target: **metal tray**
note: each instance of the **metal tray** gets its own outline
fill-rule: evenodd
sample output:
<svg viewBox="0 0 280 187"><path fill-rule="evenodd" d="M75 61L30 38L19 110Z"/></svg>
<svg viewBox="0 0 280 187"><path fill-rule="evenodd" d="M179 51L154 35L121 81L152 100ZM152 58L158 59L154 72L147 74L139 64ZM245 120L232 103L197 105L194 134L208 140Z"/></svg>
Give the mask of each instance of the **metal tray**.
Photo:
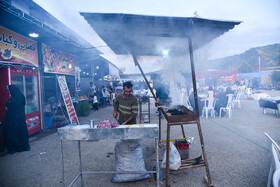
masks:
<svg viewBox="0 0 280 187"><path fill-rule="evenodd" d="M87 125L78 125L74 126L70 125L64 127L58 128L58 138L61 140L93 140L98 141L96 140L115 139L149 139L158 138L159 135L158 124L150 124L128 125L120 125L119 127L115 128L90 128L90 125L86 124Z"/></svg>

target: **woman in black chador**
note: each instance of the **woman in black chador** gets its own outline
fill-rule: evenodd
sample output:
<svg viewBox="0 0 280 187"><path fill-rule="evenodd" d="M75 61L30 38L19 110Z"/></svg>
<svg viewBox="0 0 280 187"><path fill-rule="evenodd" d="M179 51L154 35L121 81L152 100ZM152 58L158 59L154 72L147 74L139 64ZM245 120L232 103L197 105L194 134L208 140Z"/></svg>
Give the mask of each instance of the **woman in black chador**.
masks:
<svg viewBox="0 0 280 187"><path fill-rule="evenodd" d="M25 151L29 151L30 147L28 138L29 138L26 122L25 115L25 106L26 102L24 96L18 87L14 85L10 85L8 86L8 90L10 93L10 97L8 101L5 106L6 112L4 129L5 145L10 153Z"/></svg>

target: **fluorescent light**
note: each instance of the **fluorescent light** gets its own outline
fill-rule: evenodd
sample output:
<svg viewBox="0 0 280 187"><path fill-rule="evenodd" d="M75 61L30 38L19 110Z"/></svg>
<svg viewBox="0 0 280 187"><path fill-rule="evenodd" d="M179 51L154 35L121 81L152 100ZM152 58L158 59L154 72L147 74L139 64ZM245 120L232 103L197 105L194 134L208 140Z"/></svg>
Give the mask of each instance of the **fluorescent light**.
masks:
<svg viewBox="0 0 280 187"><path fill-rule="evenodd" d="M99 69L99 66L96 66L96 69Z"/></svg>
<svg viewBox="0 0 280 187"><path fill-rule="evenodd" d="M163 55L166 56L168 55L168 50L163 50Z"/></svg>
<svg viewBox="0 0 280 187"><path fill-rule="evenodd" d="M35 33L30 33L29 36L35 38L39 37L39 34Z"/></svg>

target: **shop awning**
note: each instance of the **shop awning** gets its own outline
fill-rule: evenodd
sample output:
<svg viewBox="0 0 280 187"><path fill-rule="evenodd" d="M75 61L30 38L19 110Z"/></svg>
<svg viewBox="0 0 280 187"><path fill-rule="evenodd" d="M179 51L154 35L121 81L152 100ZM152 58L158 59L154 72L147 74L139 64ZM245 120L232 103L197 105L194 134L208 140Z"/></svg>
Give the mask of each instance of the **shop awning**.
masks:
<svg viewBox="0 0 280 187"><path fill-rule="evenodd" d="M17 33L29 38L29 34L35 32L40 36L37 38L30 38L38 42L41 42L50 46L58 50L66 52L76 56L78 61L85 61L101 54L101 52L95 48L89 43L59 21L35 3L31 1L27 3L26 1L22 2L18 2L22 7L26 7L27 12L23 12L23 11L13 6L13 2L0 1L0 25Z"/></svg>
<svg viewBox="0 0 280 187"><path fill-rule="evenodd" d="M198 18L194 17L174 17L152 16L125 14L92 13L80 13L97 33L116 54L132 54L139 56L162 56L163 50L168 50L170 55L172 54L177 55L186 54L188 51L188 42L187 38L190 37L192 40L194 50L199 48L233 28L242 22L238 21L222 21Z"/></svg>

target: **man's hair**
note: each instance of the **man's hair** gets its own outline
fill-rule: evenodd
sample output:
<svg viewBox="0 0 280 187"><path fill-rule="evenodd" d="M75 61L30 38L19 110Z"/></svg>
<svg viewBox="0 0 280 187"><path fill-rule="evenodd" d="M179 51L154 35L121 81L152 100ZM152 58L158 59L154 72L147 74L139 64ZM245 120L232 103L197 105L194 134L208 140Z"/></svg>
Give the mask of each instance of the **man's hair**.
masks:
<svg viewBox="0 0 280 187"><path fill-rule="evenodd" d="M129 81L123 83L123 89L125 87L129 88L129 89L133 87L132 83Z"/></svg>
<svg viewBox="0 0 280 187"><path fill-rule="evenodd" d="M93 84L93 82L90 82L90 84Z"/></svg>

